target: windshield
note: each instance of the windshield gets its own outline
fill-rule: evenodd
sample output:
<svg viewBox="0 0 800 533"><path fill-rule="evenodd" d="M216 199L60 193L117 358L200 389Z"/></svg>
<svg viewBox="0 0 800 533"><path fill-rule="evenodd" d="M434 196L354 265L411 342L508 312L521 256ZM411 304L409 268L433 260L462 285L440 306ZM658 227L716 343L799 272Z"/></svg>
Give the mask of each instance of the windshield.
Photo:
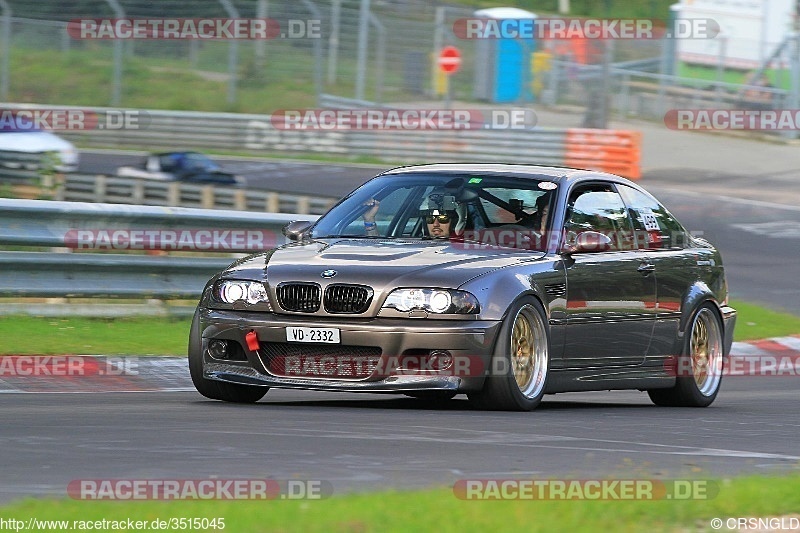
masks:
<svg viewBox="0 0 800 533"><path fill-rule="evenodd" d="M357 189L318 221L312 232L312 238L340 237L430 239L457 239L515 248L543 249L541 237L548 232L550 207L557 185L553 182L534 179L489 175L428 174L410 173L388 175L375 178Z"/></svg>
<svg viewBox="0 0 800 533"><path fill-rule="evenodd" d="M215 170L221 168L209 158L203 154L192 152L188 152L183 155L185 163L185 169L198 169Z"/></svg>

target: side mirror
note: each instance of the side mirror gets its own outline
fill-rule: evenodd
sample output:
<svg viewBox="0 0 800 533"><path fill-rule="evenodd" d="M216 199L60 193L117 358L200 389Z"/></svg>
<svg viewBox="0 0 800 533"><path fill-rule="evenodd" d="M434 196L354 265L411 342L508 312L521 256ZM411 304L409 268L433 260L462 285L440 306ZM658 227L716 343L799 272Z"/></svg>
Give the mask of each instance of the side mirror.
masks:
<svg viewBox="0 0 800 533"><path fill-rule="evenodd" d="M282 232L290 241L299 241L303 240L307 231L313 224L311 221L300 220L296 221L293 221L282 228Z"/></svg>
<svg viewBox="0 0 800 533"><path fill-rule="evenodd" d="M609 251L612 247L612 240L606 235L602 233L594 231L583 231L578 235L573 244L565 244L561 252L567 255L578 253L592 253Z"/></svg>

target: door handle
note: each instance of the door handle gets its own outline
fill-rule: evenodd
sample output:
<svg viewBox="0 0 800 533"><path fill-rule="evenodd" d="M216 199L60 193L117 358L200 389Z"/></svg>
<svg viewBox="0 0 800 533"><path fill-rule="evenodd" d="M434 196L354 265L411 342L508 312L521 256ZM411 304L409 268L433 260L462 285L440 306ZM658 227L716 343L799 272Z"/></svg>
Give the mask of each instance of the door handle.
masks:
<svg viewBox="0 0 800 533"><path fill-rule="evenodd" d="M647 274L655 271L655 265L650 263L642 263L637 269L637 271L643 274Z"/></svg>

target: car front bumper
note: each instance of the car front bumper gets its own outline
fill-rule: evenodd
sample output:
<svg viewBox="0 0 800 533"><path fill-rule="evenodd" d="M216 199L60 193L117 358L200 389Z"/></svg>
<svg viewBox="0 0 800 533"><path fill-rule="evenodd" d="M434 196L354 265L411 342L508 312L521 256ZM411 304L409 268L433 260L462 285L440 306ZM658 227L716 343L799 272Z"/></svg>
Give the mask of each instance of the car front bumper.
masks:
<svg viewBox="0 0 800 533"><path fill-rule="evenodd" d="M491 360L496 338L501 325L499 321L374 318L360 319L349 318L293 316L263 313L210 310L205 309L200 312L204 378L241 384L283 388L353 392L374 392L453 391L463 392L481 389ZM379 360L374 371L363 377L334 377L279 374L269 369L263 348L270 344L297 349L301 346L313 355L318 350L339 349L337 357L347 358L347 349L380 348ZM337 344L287 343L286 327L299 327L339 328L341 342ZM455 361L451 367L442 370L418 365L397 367L397 363L412 357L416 363L432 350L447 350ZM247 360L223 360L212 357L208 350L209 342L216 339L237 342ZM248 349L246 335L255 332L261 347L258 351Z"/></svg>

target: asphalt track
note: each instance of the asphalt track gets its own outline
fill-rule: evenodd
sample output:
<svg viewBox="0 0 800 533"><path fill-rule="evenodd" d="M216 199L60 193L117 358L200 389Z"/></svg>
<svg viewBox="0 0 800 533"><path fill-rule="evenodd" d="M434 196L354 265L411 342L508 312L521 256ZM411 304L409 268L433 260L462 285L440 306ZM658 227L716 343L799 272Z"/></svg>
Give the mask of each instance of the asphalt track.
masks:
<svg viewBox="0 0 800 533"><path fill-rule="evenodd" d="M206 400L194 392L59 394L2 394L0 450L0 502L27 496L65 497L69 481L85 479L159 479L256 478L316 480L331 482L334 494L383 488L449 486L459 479L488 478L648 479L658 477L701 479L745 473L781 473L800 470L797 436L800 425L800 397L797 393L797 377L727 377L715 405L707 409L661 408L652 405L645 394L634 391L579 393L550 396L532 413L481 412L472 410L463 395L439 407L403 397L272 390L256 405L235 405Z"/></svg>
<svg viewBox="0 0 800 533"><path fill-rule="evenodd" d="M29 495L65 497L68 483L77 479L261 478L325 480L338 492L451 485L459 479L518 477L609 478L714 477L748 473L780 473L800 470L797 436L800 429L799 377L728 377L715 404L707 409L657 408L638 391L577 393L548 396L534 413L489 413L472 410L463 395L446 404L430 405L405 397L272 390L256 405L244 406L208 401L192 391L132 393L0 394L0 502ZM727 190L736 177L722 176L716 187L707 179L702 189L679 175L648 176L641 182L661 198L690 230L700 231L723 250L733 295L799 311L797 253L800 236L800 210L777 189L777 198L757 198L745 189ZM297 192L318 191L323 176L326 190L338 195L377 172L375 168L275 162L232 161L231 165L248 165L250 186ZM86 166L99 156L106 168L120 157L106 154L83 158ZM733 191L731 198L710 198Z"/></svg>

